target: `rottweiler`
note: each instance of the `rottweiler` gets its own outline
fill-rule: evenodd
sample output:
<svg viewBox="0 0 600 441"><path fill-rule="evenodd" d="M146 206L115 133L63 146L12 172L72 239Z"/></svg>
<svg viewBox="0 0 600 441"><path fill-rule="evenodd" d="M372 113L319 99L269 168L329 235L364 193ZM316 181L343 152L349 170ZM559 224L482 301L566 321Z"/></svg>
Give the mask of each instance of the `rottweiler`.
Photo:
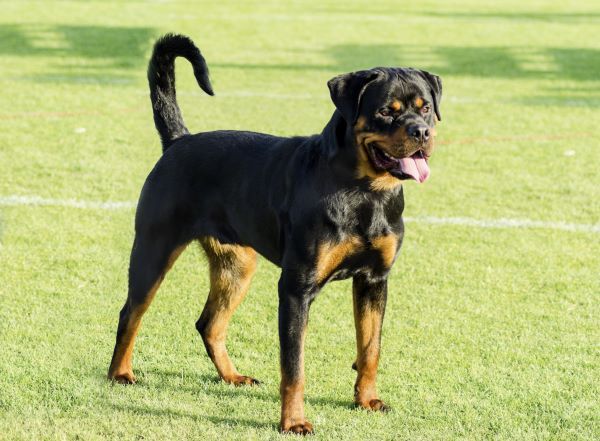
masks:
<svg viewBox="0 0 600 441"><path fill-rule="evenodd" d="M376 68L339 75L327 82L335 111L320 134L287 138L252 132L223 130L191 135L186 127L176 100L174 59L182 56L190 62L200 89L213 96L207 63L194 43L187 36L168 34L156 41L147 72L155 124L162 143L163 153L144 183L135 215L135 237L130 257L128 296L120 314L115 347L107 377L120 383L133 383L132 350L141 320L169 269L189 243L197 240L208 255L211 291L196 325L210 358L223 381L237 385L259 384L256 379L239 373L227 353L225 342L229 320L247 292L256 266L257 253L282 269L278 284L278 323L280 346L281 432L311 434L314 428L304 415L304 342L310 306L321 288L329 281L353 278L353 303L357 345L354 399L357 406L376 411L389 410L375 390L381 335L388 288L387 278L403 241L403 181L425 182L431 172L427 163L434 148L435 122L440 119L442 84L439 76L412 68Z"/></svg>

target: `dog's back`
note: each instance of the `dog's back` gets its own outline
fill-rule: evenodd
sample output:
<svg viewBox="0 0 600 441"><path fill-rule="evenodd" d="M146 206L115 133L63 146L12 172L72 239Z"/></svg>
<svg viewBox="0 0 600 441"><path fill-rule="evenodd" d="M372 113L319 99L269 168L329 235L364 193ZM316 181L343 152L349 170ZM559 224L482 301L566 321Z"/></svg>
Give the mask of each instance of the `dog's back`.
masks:
<svg viewBox="0 0 600 441"><path fill-rule="evenodd" d="M170 223L176 220L185 236L194 237L215 236L232 243L247 243L272 262L279 264L281 258L279 245L280 225L279 213L286 197L290 197L294 190L297 172L306 169L298 167L298 163L305 163L315 146L312 137L284 138L255 132L222 130L195 134L185 134L173 142L158 161L146 180L140 197L136 219L136 230L152 228L151 224Z"/></svg>

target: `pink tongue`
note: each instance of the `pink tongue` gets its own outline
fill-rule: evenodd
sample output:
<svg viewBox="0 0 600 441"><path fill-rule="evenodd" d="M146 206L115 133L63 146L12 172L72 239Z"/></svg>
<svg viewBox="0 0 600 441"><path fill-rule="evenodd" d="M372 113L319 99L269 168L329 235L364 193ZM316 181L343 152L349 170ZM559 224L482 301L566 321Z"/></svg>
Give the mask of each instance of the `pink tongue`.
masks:
<svg viewBox="0 0 600 441"><path fill-rule="evenodd" d="M408 175L420 183L424 182L429 176L430 172L427 162L419 151L410 157L399 159L400 167L403 173Z"/></svg>

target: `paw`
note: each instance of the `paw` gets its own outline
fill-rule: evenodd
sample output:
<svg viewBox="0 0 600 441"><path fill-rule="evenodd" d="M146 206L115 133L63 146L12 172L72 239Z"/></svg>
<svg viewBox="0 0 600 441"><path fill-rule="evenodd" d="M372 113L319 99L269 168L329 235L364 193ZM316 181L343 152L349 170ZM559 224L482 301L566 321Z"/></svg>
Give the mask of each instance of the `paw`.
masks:
<svg viewBox="0 0 600 441"><path fill-rule="evenodd" d="M376 411L385 413L390 411L392 408L385 404L382 400L378 399L373 399L363 402L357 402L356 405L367 410Z"/></svg>
<svg viewBox="0 0 600 441"><path fill-rule="evenodd" d="M236 386L245 386L243 385L257 386L261 384L262 383L258 380L254 378L247 376L241 375L237 375L235 376L224 380L226 383L235 385Z"/></svg>
<svg viewBox="0 0 600 441"><path fill-rule="evenodd" d="M283 422L279 430L283 434L287 434L310 435L314 435L314 430L312 424L305 420L300 423L295 423L293 424L289 423L285 424Z"/></svg>
<svg viewBox="0 0 600 441"><path fill-rule="evenodd" d="M108 376L109 380L110 380L120 384L134 384L136 383L136 379L132 372L125 372L123 373L112 374L110 372Z"/></svg>

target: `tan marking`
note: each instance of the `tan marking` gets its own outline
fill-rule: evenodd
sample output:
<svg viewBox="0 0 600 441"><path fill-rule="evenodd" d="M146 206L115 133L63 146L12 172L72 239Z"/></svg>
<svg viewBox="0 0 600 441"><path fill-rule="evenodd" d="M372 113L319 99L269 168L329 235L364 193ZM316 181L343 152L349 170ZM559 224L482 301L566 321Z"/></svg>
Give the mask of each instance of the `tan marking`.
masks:
<svg viewBox="0 0 600 441"><path fill-rule="evenodd" d="M362 133L357 138L357 149L358 161L356 176L360 179L365 177L371 179L370 186L373 191L384 191L393 189L402 184L401 181L393 176L388 171L379 171L375 170L370 161L366 149L366 143L378 141L384 143L390 140L386 137L382 137L378 135L369 133Z"/></svg>
<svg viewBox="0 0 600 441"><path fill-rule="evenodd" d="M356 364L357 376L355 387L355 402L362 407L370 408L371 401L377 400L376 379L380 353L381 327L383 316L381 310L372 308L365 304L359 305L358 299L360 294L353 285L353 304L356 332L357 354Z"/></svg>
<svg viewBox="0 0 600 441"><path fill-rule="evenodd" d="M147 310L155 296L166 274L171 268L179 256L187 246L186 244L179 247L172 252L168 259L164 269L145 297L144 303L136 306L129 314L125 332L117 343L114 355L109 368L108 378L122 382L135 383L135 378L132 367L132 356L135 340L144 314Z"/></svg>
<svg viewBox="0 0 600 441"><path fill-rule="evenodd" d="M357 154L358 158L357 163L356 177L360 179L366 177L373 179L378 177L382 173L378 173L373 167L368 157L364 140L360 140L362 141L357 143Z"/></svg>
<svg viewBox="0 0 600 441"><path fill-rule="evenodd" d="M383 176L390 173L383 171L383 172L375 170L369 159L366 145L369 143L375 142L383 144L390 141L387 137L382 136L372 133L362 133L357 136L357 152L358 160L356 176L359 178L367 177L373 179Z"/></svg>
<svg viewBox="0 0 600 441"><path fill-rule="evenodd" d="M127 323L125 332L117 345L114 358L109 369L109 378L114 379L120 382L135 383L135 377L133 373L132 362L132 356L135 339L138 333L139 328L141 324L141 320L145 310L143 306L131 312ZM153 296L158 288L155 284L149 296Z"/></svg>
<svg viewBox="0 0 600 441"><path fill-rule="evenodd" d="M392 175L388 172L385 172L383 176L373 179L370 184L370 188L375 191L386 191L391 190L401 185L402 181Z"/></svg>
<svg viewBox="0 0 600 441"><path fill-rule="evenodd" d="M293 425L300 423L304 421L304 378L293 381L288 380L282 372L282 377L280 387L281 409L281 426L282 430L288 430Z"/></svg>
<svg viewBox="0 0 600 441"><path fill-rule="evenodd" d="M367 124L367 118L364 116L359 116L356 122L354 127L355 131L359 131L364 130Z"/></svg>
<svg viewBox="0 0 600 441"><path fill-rule="evenodd" d="M397 111L401 110L402 106L402 104L399 100L395 100L391 103L390 107L393 111Z"/></svg>
<svg viewBox="0 0 600 441"><path fill-rule="evenodd" d="M356 236L352 236L338 243L326 242L319 245L317 253L316 272L316 279L318 284L324 282L339 266L343 261L345 259L361 250L364 246L362 240Z"/></svg>
<svg viewBox="0 0 600 441"><path fill-rule="evenodd" d="M402 181L389 173L390 172L376 170L369 159L366 146L372 143L376 143L378 147L384 149L393 156L400 157L404 154L408 154L411 150L405 151L401 151L391 146L410 146L412 142L407 135L405 129L399 129L391 136L383 135L376 133L355 131L357 150L357 164L356 177L359 179L366 178L370 180L370 186L373 191L384 191L391 190L401 185ZM425 148L430 150L433 149L433 136L429 139L429 143ZM410 147L405 147L405 149L410 149Z"/></svg>
<svg viewBox="0 0 600 441"><path fill-rule="evenodd" d="M383 263L387 268L391 267L396 256L398 240L397 236L392 234L380 236L371 240L372 248L378 250L381 254L382 259Z"/></svg>
<svg viewBox="0 0 600 441"><path fill-rule="evenodd" d="M416 107L418 108L422 108L424 104L424 100L420 97L417 97L414 101Z"/></svg>
<svg viewBox="0 0 600 441"><path fill-rule="evenodd" d="M243 300L248 291L252 277L256 268L256 253L252 248L237 245L223 244L211 237L201 239L201 243L206 253L209 262L210 276L210 291L200 319L207 323L202 336L210 356L221 378L228 383L237 384L252 384L254 380L239 373L230 358L225 345L228 325L235 310Z"/></svg>

